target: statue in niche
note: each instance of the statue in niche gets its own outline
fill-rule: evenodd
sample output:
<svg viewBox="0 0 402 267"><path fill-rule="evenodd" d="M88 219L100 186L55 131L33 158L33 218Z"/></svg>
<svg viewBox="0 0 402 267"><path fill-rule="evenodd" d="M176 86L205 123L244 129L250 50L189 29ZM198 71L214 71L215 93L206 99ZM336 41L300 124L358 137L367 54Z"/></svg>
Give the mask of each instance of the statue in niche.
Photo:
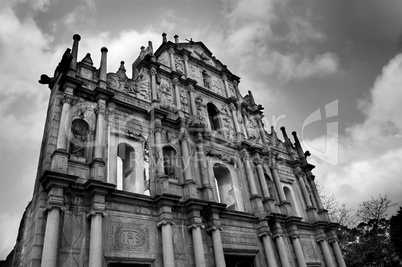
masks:
<svg viewBox="0 0 402 267"><path fill-rule="evenodd" d="M173 97L172 92L170 85L167 81L163 80L161 81L160 90L160 100L163 105L167 105L168 106L172 105L173 101Z"/></svg>
<svg viewBox="0 0 402 267"><path fill-rule="evenodd" d="M72 136L70 146L70 154L75 156L79 158L84 158L86 157L85 152L85 145L88 137L89 129L88 123L87 123L82 119L75 119L72 123L71 130Z"/></svg>
<svg viewBox="0 0 402 267"><path fill-rule="evenodd" d="M203 76L204 87L208 88L206 89L211 89L211 86L212 78L205 70L202 72Z"/></svg>
<svg viewBox="0 0 402 267"><path fill-rule="evenodd" d="M146 83L141 83L138 87L137 92L138 90L138 97L145 100L150 100L150 86L149 82L144 82Z"/></svg>
<svg viewBox="0 0 402 267"><path fill-rule="evenodd" d="M187 112L188 110L188 99L187 94L185 90L186 89L181 88L180 91L180 100L182 104L182 106Z"/></svg>

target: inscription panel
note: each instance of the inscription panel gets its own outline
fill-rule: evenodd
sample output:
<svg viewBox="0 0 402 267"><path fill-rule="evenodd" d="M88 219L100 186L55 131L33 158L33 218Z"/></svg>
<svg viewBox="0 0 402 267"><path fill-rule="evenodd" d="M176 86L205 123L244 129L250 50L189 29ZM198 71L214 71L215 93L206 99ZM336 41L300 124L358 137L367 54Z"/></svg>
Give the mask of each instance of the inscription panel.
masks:
<svg viewBox="0 0 402 267"><path fill-rule="evenodd" d="M116 222L111 222L109 229L109 249L112 251L137 252L138 253L150 253L150 228L142 225L136 224Z"/></svg>
<svg viewBox="0 0 402 267"><path fill-rule="evenodd" d="M257 239L258 238L254 235L250 234L236 233L232 233L222 232L222 237L221 235L222 243L222 244L226 245L237 246L241 247L242 246L254 246L252 247L258 246Z"/></svg>

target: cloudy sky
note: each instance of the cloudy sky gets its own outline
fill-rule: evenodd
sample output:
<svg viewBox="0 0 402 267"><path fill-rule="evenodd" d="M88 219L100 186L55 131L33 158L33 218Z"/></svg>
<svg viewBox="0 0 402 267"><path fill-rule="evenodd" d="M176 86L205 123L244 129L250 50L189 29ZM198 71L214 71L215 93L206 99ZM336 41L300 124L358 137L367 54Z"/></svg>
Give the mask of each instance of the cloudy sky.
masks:
<svg viewBox="0 0 402 267"><path fill-rule="evenodd" d="M161 33L166 32L171 41L176 33L184 43L186 38L203 42L232 72L241 77L240 89L243 94L252 89L256 101L265 107L265 126L285 126L289 133L296 130L305 147L314 155L309 160L317 166L315 171L316 179L328 195L334 193L338 200L356 208L363 201L382 194L402 205L402 62L402 0L303 0L246 0L242 1L214 0L200 1L194 0L150 1L100 0L71 1L53 0L0 0L0 125L0 165L1 173L0 196L0 259L4 259L14 245L19 222L25 207L31 198L49 93L49 89L37 82L41 73L52 74L65 49L71 47L73 33L79 33L82 38L79 50L79 59L90 53L95 64L99 66L101 46L108 47L108 72L117 71L120 61L124 60L128 67L136 58L142 45L146 46L148 40L152 40L155 50L161 43Z"/></svg>

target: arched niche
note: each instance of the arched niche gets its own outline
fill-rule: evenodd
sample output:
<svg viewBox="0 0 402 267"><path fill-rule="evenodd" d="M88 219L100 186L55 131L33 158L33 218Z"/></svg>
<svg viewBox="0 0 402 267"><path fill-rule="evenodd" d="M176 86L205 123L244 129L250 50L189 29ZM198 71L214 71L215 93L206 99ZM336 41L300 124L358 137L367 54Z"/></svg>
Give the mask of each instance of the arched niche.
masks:
<svg viewBox="0 0 402 267"><path fill-rule="evenodd" d="M85 120L77 118L79 119L74 119L71 123L71 131L69 141L70 139L69 147L69 151L71 159L82 162L88 162L89 156L88 150L89 146L88 144L89 140L89 131L90 133L89 124Z"/></svg>
<svg viewBox="0 0 402 267"><path fill-rule="evenodd" d="M213 171L215 179L215 183L217 190L218 198L219 202L227 205L227 209L236 209L236 204L235 195L232 183L232 178L230 170L224 165L219 163L215 163L213 166Z"/></svg>
<svg viewBox="0 0 402 267"><path fill-rule="evenodd" d="M218 114L219 116L219 112L217 108L214 104L210 103L208 103L207 106L208 117L210 125L212 131L218 131L220 128L220 124Z"/></svg>
<svg viewBox="0 0 402 267"><path fill-rule="evenodd" d="M168 145L163 147L163 160L164 174L170 178L173 179L178 179L180 170L178 167L180 166L179 163L176 151L172 146Z"/></svg>

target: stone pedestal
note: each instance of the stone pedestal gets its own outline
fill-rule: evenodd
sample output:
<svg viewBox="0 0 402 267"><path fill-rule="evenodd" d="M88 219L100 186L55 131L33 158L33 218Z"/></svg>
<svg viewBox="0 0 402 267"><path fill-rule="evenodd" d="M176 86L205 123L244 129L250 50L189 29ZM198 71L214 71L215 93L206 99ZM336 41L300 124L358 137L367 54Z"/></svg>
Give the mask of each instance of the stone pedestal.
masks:
<svg viewBox="0 0 402 267"><path fill-rule="evenodd" d="M67 151L60 149L58 149L54 151L51 158L51 170L63 173L67 173L68 163L69 156L70 154L66 152Z"/></svg>

